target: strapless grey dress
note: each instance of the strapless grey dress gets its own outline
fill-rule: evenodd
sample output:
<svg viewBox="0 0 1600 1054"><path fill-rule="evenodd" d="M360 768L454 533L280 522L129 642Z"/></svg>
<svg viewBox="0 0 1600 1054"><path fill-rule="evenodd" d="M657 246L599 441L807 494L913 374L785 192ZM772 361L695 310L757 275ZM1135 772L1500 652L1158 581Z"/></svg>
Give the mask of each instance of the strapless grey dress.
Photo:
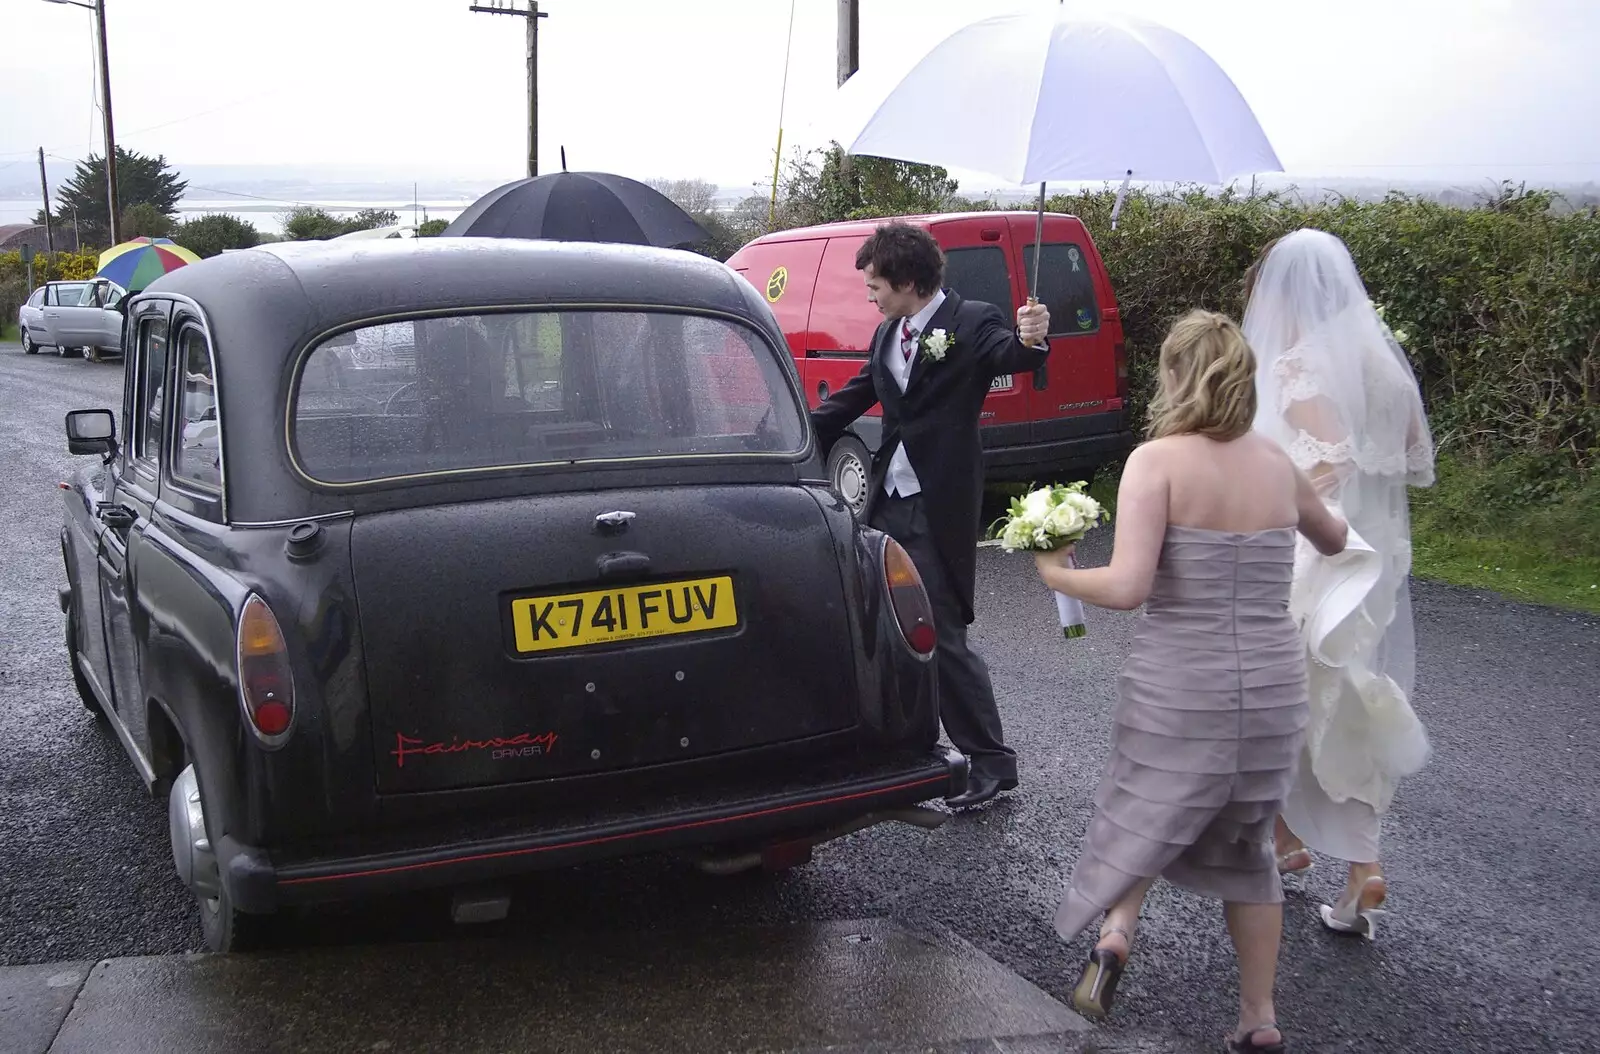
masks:
<svg viewBox="0 0 1600 1054"><path fill-rule="evenodd" d="M1057 932L1070 941L1142 879L1157 876L1206 896L1234 902L1273 903L1283 900L1272 844L1274 818L1292 784L1308 720L1306 651L1288 608L1297 531L1291 528L1239 533L1169 525L1153 585L1120 678L1111 753L1095 798L1096 809L1055 921Z"/></svg>

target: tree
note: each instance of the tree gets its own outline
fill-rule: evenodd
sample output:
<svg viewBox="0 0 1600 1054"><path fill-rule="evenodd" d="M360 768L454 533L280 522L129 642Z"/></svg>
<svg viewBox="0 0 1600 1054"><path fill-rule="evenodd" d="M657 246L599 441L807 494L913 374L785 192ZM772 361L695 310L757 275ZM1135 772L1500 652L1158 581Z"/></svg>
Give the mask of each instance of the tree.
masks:
<svg viewBox="0 0 1600 1054"><path fill-rule="evenodd" d="M149 205L161 216L172 217L188 185L161 155L153 157L126 150L119 146L117 150L117 173L119 204L126 214L138 205ZM75 209L84 244L105 244L109 237L109 218L104 156L92 154L79 163L73 175L61 188L57 196L56 223L70 227Z"/></svg>
<svg viewBox="0 0 1600 1054"><path fill-rule="evenodd" d="M160 238L169 236L174 225L172 219L150 203L140 202L123 210L120 235L125 240L141 237Z"/></svg>
<svg viewBox="0 0 1600 1054"><path fill-rule="evenodd" d="M287 240L326 240L356 231L396 225L399 221L396 213L391 210L363 209L347 219L336 217L323 209L312 206L297 206L284 213L283 229Z"/></svg>
<svg viewBox="0 0 1600 1054"><path fill-rule="evenodd" d="M282 226L285 238L292 241L330 239L345 233L342 223L325 210L311 206L297 206L284 213Z"/></svg>
<svg viewBox="0 0 1600 1054"><path fill-rule="evenodd" d="M249 248L261 243L261 233L250 223L226 214L207 214L186 221L176 226L170 236L177 243L204 258L219 255L223 250Z"/></svg>
<svg viewBox="0 0 1600 1054"><path fill-rule="evenodd" d="M364 209L357 212L354 216L342 221L345 233L382 227L393 226L399 223L399 218L397 213L391 210Z"/></svg>
<svg viewBox="0 0 1600 1054"><path fill-rule="evenodd" d="M686 212L698 220L700 216L714 212L717 186L703 179L674 180L654 179L645 181L651 187L670 199Z"/></svg>
<svg viewBox="0 0 1600 1054"><path fill-rule="evenodd" d="M440 236L449 225L449 221L441 219L429 219L420 224L416 233L420 237L427 237Z"/></svg>
<svg viewBox="0 0 1600 1054"><path fill-rule="evenodd" d="M746 198L734 211L733 224L751 237L771 231L845 220L942 212L964 203L955 196L959 184L943 168L888 159L847 155L837 143L830 149L795 153L780 172L778 200L773 210L769 192Z"/></svg>

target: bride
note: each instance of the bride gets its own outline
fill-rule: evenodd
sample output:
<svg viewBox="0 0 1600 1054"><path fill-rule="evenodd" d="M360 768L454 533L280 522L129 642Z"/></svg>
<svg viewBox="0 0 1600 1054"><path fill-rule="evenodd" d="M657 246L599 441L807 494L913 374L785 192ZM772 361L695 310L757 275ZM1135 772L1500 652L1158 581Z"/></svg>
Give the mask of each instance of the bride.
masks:
<svg viewBox="0 0 1600 1054"><path fill-rule="evenodd" d="M1301 624L1308 652L1311 720L1296 778L1276 825L1279 872L1300 877L1312 869L1311 849L1347 861L1346 888L1336 904L1320 907L1327 928L1371 937L1388 892L1379 863L1380 817L1389 807L1400 781L1424 767L1429 754L1428 736L1410 707L1415 661L1408 581L1411 557L1407 487L1433 483L1433 446L1416 380L1401 349L1375 309L1344 243L1329 233L1305 228L1272 243L1246 276L1245 337L1257 355L1257 430L1281 444L1328 504L1351 525L1348 553L1326 558L1302 544L1297 555L1291 609Z"/></svg>

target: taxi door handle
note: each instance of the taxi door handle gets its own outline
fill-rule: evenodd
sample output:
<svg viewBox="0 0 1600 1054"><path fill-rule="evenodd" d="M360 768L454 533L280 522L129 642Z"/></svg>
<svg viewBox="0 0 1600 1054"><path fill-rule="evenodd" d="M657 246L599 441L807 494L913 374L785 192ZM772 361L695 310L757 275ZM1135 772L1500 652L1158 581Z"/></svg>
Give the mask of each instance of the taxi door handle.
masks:
<svg viewBox="0 0 1600 1054"><path fill-rule="evenodd" d="M102 522L111 528L121 530L130 528L136 521L137 517L134 511L124 506L102 503L98 508L97 513Z"/></svg>

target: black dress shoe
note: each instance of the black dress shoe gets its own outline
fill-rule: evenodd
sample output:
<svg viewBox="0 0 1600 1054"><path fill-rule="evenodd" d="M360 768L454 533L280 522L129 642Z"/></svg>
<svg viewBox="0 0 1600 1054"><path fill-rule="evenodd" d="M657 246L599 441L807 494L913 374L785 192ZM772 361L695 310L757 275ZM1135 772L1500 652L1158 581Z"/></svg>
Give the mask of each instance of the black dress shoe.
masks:
<svg viewBox="0 0 1600 1054"><path fill-rule="evenodd" d="M1002 781L998 779L986 777L970 777L966 791L954 797L947 797L944 803L953 808L966 808L982 804L994 798L1000 791L1015 789L1017 783L1015 779Z"/></svg>

